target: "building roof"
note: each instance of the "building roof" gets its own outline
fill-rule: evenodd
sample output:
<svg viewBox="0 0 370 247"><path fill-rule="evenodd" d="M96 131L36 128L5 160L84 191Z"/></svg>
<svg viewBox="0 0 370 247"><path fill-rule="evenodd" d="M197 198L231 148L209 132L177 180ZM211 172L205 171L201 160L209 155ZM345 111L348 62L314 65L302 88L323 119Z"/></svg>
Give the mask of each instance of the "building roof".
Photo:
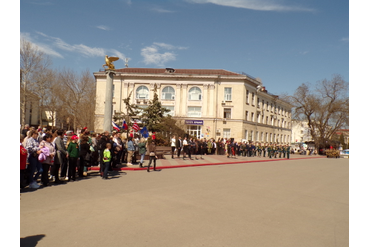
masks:
<svg viewBox="0 0 370 247"><path fill-rule="evenodd" d="M216 75L237 76L243 76L245 75L241 74L221 69L183 69L161 68L123 68L121 69L116 69L116 72L124 73L155 74L173 74L178 75L183 74L204 75Z"/></svg>

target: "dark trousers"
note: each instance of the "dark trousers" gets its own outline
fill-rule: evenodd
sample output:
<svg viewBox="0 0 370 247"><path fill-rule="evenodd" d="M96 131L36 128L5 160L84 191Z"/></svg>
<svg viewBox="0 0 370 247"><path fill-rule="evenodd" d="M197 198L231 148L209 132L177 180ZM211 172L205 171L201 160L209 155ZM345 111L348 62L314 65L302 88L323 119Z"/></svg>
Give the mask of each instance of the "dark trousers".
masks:
<svg viewBox="0 0 370 247"><path fill-rule="evenodd" d="M79 164L78 169L78 173L79 177L83 177L84 168L85 166L85 162L84 157L80 156Z"/></svg>
<svg viewBox="0 0 370 247"><path fill-rule="evenodd" d="M104 169L103 178L107 178L108 177L108 173L110 166L110 162L104 162Z"/></svg>
<svg viewBox="0 0 370 247"><path fill-rule="evenodd" d="M66 157L64 161L63 159L63 163L61 165L61 177L65 177L67 176L68 166L69 162L67 158Z"/></svg>
<svg viewBox="0 0 370 247"><path fill-rule="evenodd" d="M172 158L174 158L175 151L176 147L172 147L171 145L171 150Z"/></svg>
<svg viewBox="0 0 370 247"><path fill-rule="evenodd" d="M28 176L28 180L30 184L34 182L37 182L37 177L38 179L39 174L41 174L43 170L42 167L41 163L39 162L38 158L32 155L30 155L29 158L29 164L27 168L28 172L29 172ZM36 174L35 173L36 170L38 170Z"/></svg>
<svg viewBox="0 0 370 247"><path fill-rule="evenodd" d="M73 157L69 157L69 168L68 175L69 179L71 179L75 180L76 176L76 172L77 160L78 158Z"/></svg>
<svg viewBox="0 0 370 247"><path fill-rule="evenodd" d="M154 156L149 156L149 162L147 170L149 171L151 163L152 163L153 160L154 162L153 169L156 170L156 157Z"/></svg>
<svg viewBox="0 0 370 247"><path fill-rule="evenodd" d="M56 183L58 180L59 182L59 172L60 164L54 164L51 168L51 176L52 174L55 178Z"/></svg>
<svg viewBox="0 0 370 247"><path fill-rule="evenodd" d="M181 150L181 148L178 148L177 151L177 157L180 158Z"/></svg>
<svg viewBox="0 0 370 247"><path fill-rule="evenodd" d="M50 167L50 164L48 164L42 163L42 166L43 170L41 176L41 181L44 186L47 186L49 181L49 177L48 175Z"/></svg>
<svg viewBox="0 0 370 247"><path fill-rule="evenodd" d="M27 170L25 169L21 169L20 172L20 188L23 188L27 186L26 176L27 172Z"/></svg>

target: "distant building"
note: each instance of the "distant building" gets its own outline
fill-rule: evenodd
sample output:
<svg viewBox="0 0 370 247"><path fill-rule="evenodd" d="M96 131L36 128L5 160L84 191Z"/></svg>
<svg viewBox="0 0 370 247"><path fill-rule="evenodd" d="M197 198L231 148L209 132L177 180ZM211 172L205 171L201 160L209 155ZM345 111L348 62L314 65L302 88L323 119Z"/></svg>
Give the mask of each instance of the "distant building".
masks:
<svg viewBox="0 0 370 247"><path fill-rule="evenodd" d="M308 126L308 122L306 121L304 121L292 120L292 137L291 142L294 143L309 142L313 141L310 130Z"/></svg>
<svg viewBox="0 0 370 247"><path fill-rule="evenodd" d="M190 69L175 69L169 68L165 69L145 68L124 68L116 70L113 83L113 112L125 112L125 106L123 100L132 92L131 102L145 108L153 97L153 89L157 84L157 93L162 106L170 110L170 114L174 118L187 126L186 130L188 134L201 138L234 138L238 141L242 140L288 144L291 140L291 111L292 105L267 92L258 78L254 78L243 73L236 73L224 70ZM104 71L94 73L96 85L95 132L103 132L104 107L106 84L106 75Z"/></svg>

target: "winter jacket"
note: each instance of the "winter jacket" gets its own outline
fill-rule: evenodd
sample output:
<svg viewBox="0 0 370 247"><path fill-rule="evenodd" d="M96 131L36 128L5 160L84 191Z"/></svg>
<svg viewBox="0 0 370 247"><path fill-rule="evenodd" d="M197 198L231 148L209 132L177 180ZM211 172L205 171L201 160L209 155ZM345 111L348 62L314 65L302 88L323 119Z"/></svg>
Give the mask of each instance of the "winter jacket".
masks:
<svg viewBox="0 0 370 247"><path fill-rule="evenodd" d="M73 142L70 142L68 146L67 150L69 157L76 158L80 157L79 156L79 151L78 144Z"/></svg>
<svg viewBox="0 0 370 247"><path fill-rule="evenodd" d="M41 163L45 164L49 164L50 165L54 164L54 157L56 153L55 147L54 147L53 143L48 142L44 141L42 141L39 145L45 147L40 150L45 150L43 149L47 148L49 153L48 153L44 151L45 156L46 156L45 160L42 161L39 159Z"/></svg>

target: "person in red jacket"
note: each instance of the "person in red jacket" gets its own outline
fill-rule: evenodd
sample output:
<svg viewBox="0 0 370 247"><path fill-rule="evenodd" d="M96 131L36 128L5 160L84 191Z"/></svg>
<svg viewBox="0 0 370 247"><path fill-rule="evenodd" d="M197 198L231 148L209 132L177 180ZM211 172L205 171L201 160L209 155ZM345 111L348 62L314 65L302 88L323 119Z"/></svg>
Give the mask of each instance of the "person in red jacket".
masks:
<svg viewBox="0 0 370 247"><path fill-rule="evenodd" d="M23 188L26 186L25 181L26 170L27 158L28 153L26 148L24 147L22 143L24 140L25 137L22 133L20 136L20 187Z"/></svg>

